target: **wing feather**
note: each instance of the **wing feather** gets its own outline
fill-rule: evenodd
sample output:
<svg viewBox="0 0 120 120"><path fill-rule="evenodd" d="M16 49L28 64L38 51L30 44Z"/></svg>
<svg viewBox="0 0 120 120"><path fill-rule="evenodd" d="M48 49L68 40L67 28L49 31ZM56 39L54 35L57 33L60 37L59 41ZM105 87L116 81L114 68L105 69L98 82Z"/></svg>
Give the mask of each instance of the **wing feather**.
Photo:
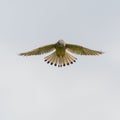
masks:
<svg viewBox="0 0 120 120"><path fill-rule="evenodd" d="M85 55L98 55L103 53L104 52L100 51L89 49L85 47L77 45L70 44L66 44L66 49L71 52L76 54Z"/></svg>
<svg viewBox="0 0 120 120"><path fill-rule="evenodd" d="M38 55L50 52L56 49L55 48L54 46L56 45L52 44L49 44L51 45L48 45L34 49L34 50L23 53L21 53L18 55L29 56L34 55Z"/></svg>

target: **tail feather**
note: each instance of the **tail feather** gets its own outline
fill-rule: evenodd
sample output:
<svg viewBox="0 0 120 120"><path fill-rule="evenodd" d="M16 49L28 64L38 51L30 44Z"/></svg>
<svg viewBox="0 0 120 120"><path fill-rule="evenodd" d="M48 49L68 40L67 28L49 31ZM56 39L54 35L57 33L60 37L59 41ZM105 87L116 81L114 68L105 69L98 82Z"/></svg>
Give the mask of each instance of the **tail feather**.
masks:
<svg viewBox="0 0 120 120"><path fill-rule="evenodd" d="M67 58L69 58L67 54L65 56L66 64L69 65L70 64L70 60Z"/></svg>
<svg viewBox="0 0 120 120"><path fill-rule="evenodd" d="M51 66L53 63L54 65L54 61L56 57L57 56L53 55L50 61Z"/></svg>
<svg viewBox="0 0 120 120"><path fill-rule="evenodd" d="M74 57L68 53L66 53L66 54L68 61L69 64L73 64L73 62L75 62L77 58Z"/></svg>
<svg viewBox="0 0 120 120"><path fill-rule="evenodd" d="M75 62L77 58L73 57L73 56L66 52L64 56L57 56L55 51L54 53L53 51L53 53L48 56L47 56L44 58L47 63L52 65L60 67L68 65L73 64L73 62Z"/></svg>
<svg viewBox="0 0 120 120"><path fill-rule="evenodd" d="M54 66L57 66L58 61L58 57L56 56L55 55Z"/></svg>
<svg viewBox="0 0 120 120"><path fill-rule="evenodd" d="M53 53L48 56L44 58L47 63L51 63L51 62L54 57L54 53Z"/></svg>
<svg viewBox="0 0 120 120"><path fill-rule="evenodd" d="M49 54L51 55L45 57L45 59L44 57L45 61L49 61L47 60L50 59L53 54Z"/></svg>
<svg viewBox="0 0 120 120"><path fill-rule="evenodd" d="M70 54L70 58L71 58L73 62L75 62L77 58L76 58L71 55Z"/></svg>
<svg viewBox="0 0 120 120"><path fill-rule="evenodd" d="M66 64L66 60L64 55L63 60L63 66L67 65Z"/></svg>

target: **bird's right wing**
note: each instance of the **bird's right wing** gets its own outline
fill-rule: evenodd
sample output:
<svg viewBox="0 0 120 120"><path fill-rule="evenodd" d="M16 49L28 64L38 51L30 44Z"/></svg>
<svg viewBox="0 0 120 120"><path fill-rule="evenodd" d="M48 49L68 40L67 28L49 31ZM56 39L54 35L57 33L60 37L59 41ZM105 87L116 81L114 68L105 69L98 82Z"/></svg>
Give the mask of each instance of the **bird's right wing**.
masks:
<svg viewBox="0 0 120 120"><path fill-rule="evenodd" d="M55 50L55 44L52 44L48 45L34 49L34 50L22 53L18 54L20 55L27 56L35 55L38 55L50 52L54 50Z"/></svg>
<svg viewBox="0 0 120 120"><path fill-rule="evenodd" d="M73 53L83 55L98 55L103 53L104 52L100 51L89 49L85 47L77 45L70 44L66 44L66 46L67 50Z"/></svg>

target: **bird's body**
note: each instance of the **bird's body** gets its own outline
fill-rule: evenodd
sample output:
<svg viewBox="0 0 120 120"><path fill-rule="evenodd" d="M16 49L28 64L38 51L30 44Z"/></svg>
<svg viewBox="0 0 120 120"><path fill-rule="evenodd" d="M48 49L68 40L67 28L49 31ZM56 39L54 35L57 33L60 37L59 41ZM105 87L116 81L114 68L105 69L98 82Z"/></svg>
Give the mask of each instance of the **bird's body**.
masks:
<svg viewBox="0 0 120 120"><path fill-rule="evenodd" d="M64 40L59 40L57 43L48 45L41 47L38 48L28 52L22 53L20 55L28 56L33 55L39 55L44 53L48 53L49 52L54 51L53 53L48 56L45 57L45 61L48 61L46 62L52 64L50 65L54 64L56 67L58 64L58 67L61 67L66 65L73 64L73 62L77 62L76 61L77 58L76 58L70 54L69 55L68 51L76 54L85 55L98 55L103 53L104 52L89 49L78 45L68 44L63 41Z"/></svg>

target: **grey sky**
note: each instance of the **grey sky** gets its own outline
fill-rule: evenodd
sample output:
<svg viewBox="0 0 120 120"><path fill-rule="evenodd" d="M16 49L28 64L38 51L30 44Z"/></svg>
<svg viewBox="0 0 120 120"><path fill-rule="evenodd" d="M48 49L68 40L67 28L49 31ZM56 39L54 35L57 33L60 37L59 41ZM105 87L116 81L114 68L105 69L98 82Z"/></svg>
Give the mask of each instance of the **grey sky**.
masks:
<svg viewBox="0 0 120 120"><path fill-rule="evenodd" d="M2 0L0 2L0 52L0 74L0 120L69 120L120 120L120 70L120 53L119 55L120 47L119 48L120 41L120 0L58 0ZM105 54L100 56L90 56L88 57L75 55L78 59L77 62L64 68L59 68L48 65L43 61L44 55L40 56L24 57L18 56L19 53L27 51L43 45L56 42L59 39L63 39L69 43L79 44L92 49L101 50L105 52Z"/></svg>

